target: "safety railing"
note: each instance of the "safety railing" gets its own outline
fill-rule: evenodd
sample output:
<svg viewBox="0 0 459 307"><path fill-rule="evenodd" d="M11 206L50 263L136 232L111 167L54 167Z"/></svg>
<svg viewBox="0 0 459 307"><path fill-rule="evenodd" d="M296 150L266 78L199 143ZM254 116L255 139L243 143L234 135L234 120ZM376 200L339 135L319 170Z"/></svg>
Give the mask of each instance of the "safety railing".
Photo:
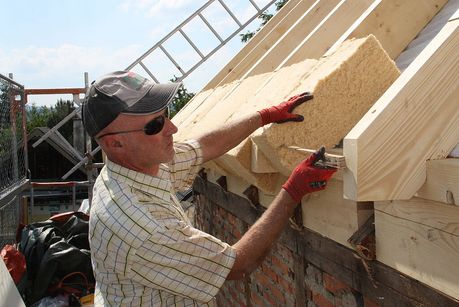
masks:
<svg viewBox="0 0 459 307"><path fill-rule="evenodd" d="M26 187L28 182L27 177L27 148L26 119L24 104L24 87L20 84L5 76L0 74L0 247L7 243L14 241L17 227L20 221L23 212L20 201L20 194Z"/></svg>

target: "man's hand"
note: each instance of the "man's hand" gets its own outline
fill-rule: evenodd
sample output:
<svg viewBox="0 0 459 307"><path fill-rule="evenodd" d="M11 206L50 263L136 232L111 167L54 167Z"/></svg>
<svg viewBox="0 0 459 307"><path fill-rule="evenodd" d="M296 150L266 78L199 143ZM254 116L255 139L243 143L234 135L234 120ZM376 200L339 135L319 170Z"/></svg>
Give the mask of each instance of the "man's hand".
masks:
<svg viewBox="0 0 459 307"><path fill-rule="evenodd" d="M288 179L282 187L289 193L292 198L298 203L300 202L303 196L309 193L325 189L327 182L337 170L333 168L320 168L313 165L315 161L318 153L314 153L308 158L299 164L293 171Z"/></svg>
<svg viewBox="0 0 459 307"><path fill-rule="evenodd" d="M278 105L263 109L258 111L261 117L262 123L263 126L270 123L282 123L292 121L296 122L300 122L304 120L304 116L297 114L290 113L299 105L313 98L313 94L306 92L292 97L288 100Z"/></svg>

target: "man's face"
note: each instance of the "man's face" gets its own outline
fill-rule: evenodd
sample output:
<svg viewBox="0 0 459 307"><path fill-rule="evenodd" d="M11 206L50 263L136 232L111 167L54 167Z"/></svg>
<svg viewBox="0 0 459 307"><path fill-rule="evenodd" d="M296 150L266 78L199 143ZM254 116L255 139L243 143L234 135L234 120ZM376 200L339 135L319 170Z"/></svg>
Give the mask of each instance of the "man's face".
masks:
<svg viewBox="0 0 459 307"><path fill-rule="evenodd" d="M104 133L114 133L103 137L98 141L105 144L104 148L110 159L119 164L132 169L143 172L150 170L161 163L170 162L174 156L173 135L177 132L177 128L166 116L164 119L164 127L157 133L152 135L148 135L143 131L115 134L116 132L121 131L140 130L144 128L147 123L160 117L165 115L165 110L151 115L134 115L120 114L104 131Z"/></svg>

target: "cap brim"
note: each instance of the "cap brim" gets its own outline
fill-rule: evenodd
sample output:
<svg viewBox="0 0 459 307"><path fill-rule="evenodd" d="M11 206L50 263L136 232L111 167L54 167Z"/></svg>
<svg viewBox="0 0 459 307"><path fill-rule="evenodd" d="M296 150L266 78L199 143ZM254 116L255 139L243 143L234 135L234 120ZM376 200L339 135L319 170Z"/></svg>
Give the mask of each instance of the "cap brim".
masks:
<svg viewBox="0 0 459 307"><path fill-rule="evenodd" d="M181 82L178 83L154 84L145 96L132 106L122 111L122 113L131 114L149 114L159 112L166 108L172 101L179 89L182 84Z"/></svg>

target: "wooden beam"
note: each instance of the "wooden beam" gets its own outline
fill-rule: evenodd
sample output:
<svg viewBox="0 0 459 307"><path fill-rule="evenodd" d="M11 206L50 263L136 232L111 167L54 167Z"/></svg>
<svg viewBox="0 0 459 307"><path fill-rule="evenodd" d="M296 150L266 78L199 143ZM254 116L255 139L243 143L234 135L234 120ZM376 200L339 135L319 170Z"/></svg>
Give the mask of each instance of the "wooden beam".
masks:
<svg viewBox="0 0 459 307"><path fill-rule="evenodd" d="M347 169L344 174L344 193L347 198L360 201L370 201L400 199L409 199L419 190L426 178L426 160L445 158L459 140L459 110L457 106L459 94L459 71L459 20L448 23L424 50L365 115L344 139L344 155L346 159Z"/></svg>
<svg viewBox="0 0 459 307"><path fill-rule="evenodd" d="M435 202L415 198L408 201L379 202L375 204L375 218L377 253L377 260L440 291L458 300L459 297L459 208Z"/></svg>
<svg viewBox="0 0 459 307"><path fill-rule="evenodd" d="M303 225L308 228L343 245L353 248L347 241L374 212L370 203L360 204L354 201L344 199L342 195L343 187L343 182L333 179L329 181L326 189L320 192L312 193L303 198L302 203Z"/></svg>
<svg viewBox="0 0 459 307"><path fill-rule="evenodd" d="M282 9L273 16L266 25L262 27L260 31L256 33L236 56L203 88L203 91L240 79L255 62L268 50L276 43L279 39L301 16L306 11L318 0L291 0L286 3Z"/></svg>
<svg viewBox="0 0 459 307"><path fill-rule="evenodd" d="M459 159L450 158L450 159L427 161L427 176L426 181L423 185L417 192L416 196L421 198L458 206L459 206Z"/></svg>
<svg viewBox="0 0 459 307"><path fill-rule="evenodd" d="M368 8L372 7L375 2L379 3L383 0L344 0L339 3L329 15L325 17L317 27L312 31L310 35L304 36L301 43L296 43L296 47L280 65L280 66L293 64L308 58L318 58L324 55L327 50L331 47L362 14L366 14Z"/></svg>
<svg viewBox="0 0 459 307"><path fill-rule="evenodd" d="M349 35L349 37L364 37L371 33L376 36L392 59L395 59L418 34L425 26L441 9L449 0L383 0L379 6Z"/></svg>
<svg viewBox="0 0 459 307"><path fill-rule="evenodd" d="M247 69L245 76L251 76L275 70L297 47L314 33L317 33L324 19L329 17L336 7L346 0L329 0L327 1L317 1L308 9L304 13L288 30L285 34L271 45L269 49L257 58L255 64L249 69ZM302 57L298 62L309 58L310 59L318 58L323 55L323 51L318 48L319 52L310 53L306 56ZM328 42L325 38L321 45L322 46ZM306 49L308 50L314 46L308 46ZM367 2L372 0L363 0ZM289 65L281 65L285 66Z"/></svg>

